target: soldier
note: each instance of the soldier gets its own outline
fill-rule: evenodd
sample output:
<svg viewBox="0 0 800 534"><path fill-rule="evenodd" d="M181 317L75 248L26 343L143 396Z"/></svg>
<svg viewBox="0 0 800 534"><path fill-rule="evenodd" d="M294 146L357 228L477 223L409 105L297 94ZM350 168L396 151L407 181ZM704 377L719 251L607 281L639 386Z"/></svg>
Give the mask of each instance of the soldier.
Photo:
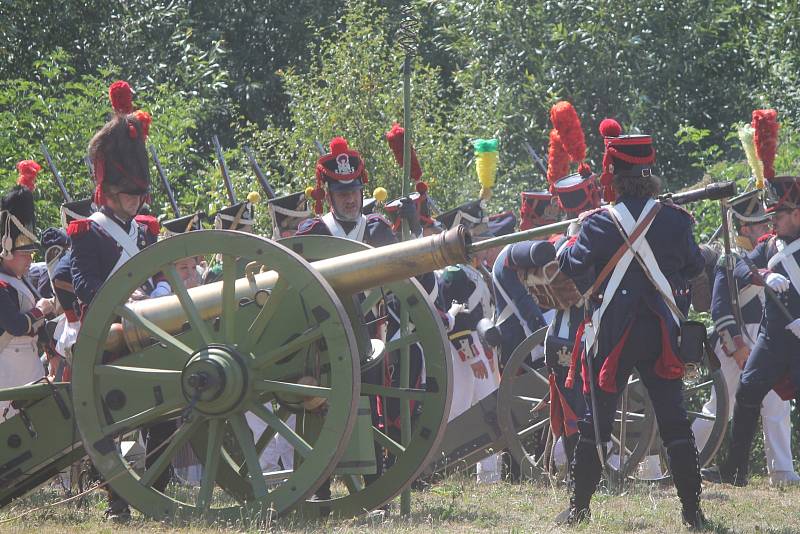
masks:
<svg viewBox="0 0 800 534"><path fill-rule="evenodd" d="M174 262L177 272L187 289L200 285L206 272L204 257L187 257ZM203 214L196 212L161 222L161 239L203 229L201 221ZM151 298L155 298L173 294L172 288L167 280L158 275L154 277L155 289L149 293Z"/></svg>
<svg viewBox="0 0 800 534"><path fill-rule="evenodd" d="M800 269L797 262L800 257L800 177L780 176L768 180L771 197L767 199L768 212L773 213L774 235L758 244L747 256L754 268L764 269L763 273L751 270L745 261L736 265L735 277L747 284L765 284L779 297L766 300L763 320L753 349L748 357L736 391L729 453L727 459L718 467L721 481L741 486L747 485L749 455L763 401L773 387L784 399L797 395L800 377L800 318Z"/></svg>
<svg viewBox="0 0 800 534"><path fill-rule="evenodd" d="M145 111L130 112L129 106L122 106L113 100L120 97L118 81L109 89L115 110L128 109L128 113L119 110L92 138L89 145L89 155L93 163L96 186L93 200L100 209L88 218L71 222L67 230L72 242L71 269L74 290L82 306L89 306L103 283L130 258L146 246L156 241L159 230L157 221L151 217L139 220L134 219L150 193L150 170L145 144L151 119ZM174 431L174 422L153 424L147 431L146 442L148 454L146 462L148 466L156 460L161 451L150 453ZM127 520L130 516L129 505L109 490L107 517L113 520ZM170 479L168 469L152 487L162 492ZM152 287L139 289L130 297L136 299L147 298Z"/></svg>
<svg viewBox="0 0 800 534"><path fill-rule="evenodd" d="M363 215L362 211L363 203L363 187L369 181L364 161L358 152L349 148L347 141L341 137L334 137L329 144L331 152L320 157L316 166L316 177L317 183L311 194L314 201L314 210L317 216L303 221L298 227L297 235L328 235L350 239L376 246L381 246L397 242L388 221L378 214ZM327 201L330 211L322 217L323 200Z"/></svg>
<svg viewBox="0 0 800 534"><path fill-rule="evenodd" d="M37 346L38 329L43 325L45 316L53 312L52 301L40 298L36 289L25 280L32 260L32 254L38 247L35 231L35 216L33 194L36 174L41 168L34 161L26 160L18 163L19 181L0 201L0 388L15 387L42 379L45 375ZM16 413L9 401L0 401L0 418L7 418Z"/></svg>
<svg viewBox="0 0 800 534"><path fill-rule="evenodd" d="M574 280L581 292L591 294L584 328L583 377L585 394L591 394L596 406L596 413L588 397L585 417L578 422L580 436L572 463L570 507L558 518L571 524L588 520L590 500L601 477L602 465L597 443L609 443L618 398L635 366L653 402L661 438L666 447L673 478L681 502L683 521L696 529L706 523L700 507L701 485L697 452L683 400L682 387L683 364L678 357L679 318L688 308L688 281L703 270L703 258L692 234L693 218L682 209L654 201L659 185L650 170L656 156L649 135L622 135L617 121L606 119L599 126L606 145L601 183L606 200L618 199L614 206L585 214L576 242L560 256L560 270ZM588 287L586 276L596 276L599 288Z"/></svg>
<svg viewBox="0 0 800 534"><path fill-rule="evenodd" d="M722 263L715 268L711 314L715 327L714 349L718 357L726 383L730 406L734 405L736 388L743 368L757 338L762 316L765 297L763 287L743 280L736 280L735 288L738 292L739 317L742 324L738 323L733 308L726 269ZM800 482L800 478L794 470L791 451L790 418L790 402L782 400L774 391L770 391L765 397L760 410L762 420L767 468L771 485L779 485ZM737 257L753 250L759 238L770 231L770 215L765 212L761 190L753 190L728 201L734 225L737 231L735 253L738 262L743 261ZM692 425L698 448L702 448L709 437L714 423L705 419L697 418ZM700 470L704 478L716 482L721 481L719 470L714 468ZM716 413L716 389L710 399L703 407L703 413Z"/></svg>
<svg viewBox="0 0 800 534"><path fill-rule="evenodd" d="M234 230L249 233L253 233L253 227L255 220L255 206L261 199L259 192L251 191L247 196L246 200L237 202L230 206L220 209L214 216L214 230ZM202 282L204 284L208 284L221 280L222 274L222 265L218 258L215 258L216 261L205 271ZM244 265L239 265L239 273L243 272Z"/></svg>

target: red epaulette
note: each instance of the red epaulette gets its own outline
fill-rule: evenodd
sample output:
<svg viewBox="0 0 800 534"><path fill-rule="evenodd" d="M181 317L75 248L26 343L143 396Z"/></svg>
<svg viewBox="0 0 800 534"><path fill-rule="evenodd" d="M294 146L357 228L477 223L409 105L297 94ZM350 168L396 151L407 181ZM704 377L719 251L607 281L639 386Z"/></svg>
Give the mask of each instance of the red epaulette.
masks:
<svg viewBox="0 0 800 534"><path fill-rule="evenodd" d="M376 220L380 220L380 221L388 226L391 226L391 224L383 215L376 213L371 213L366 216L368 222Z"/></svg>
<svg viewBox="0 0 800 534"><path fill-rule="evenodd" d="M321 218L317 217L313 217L315 218L310 218L303 221L299 224L296 234L298 235L302 235L306 234L312 230L317 224L324 224Z"/></svg>
<svg viewBox="0 0 800 534"><path fill-rule="evenodd" d="M155 217L148 215L136 215L134 220L138 223L145 225L150 233L155 236L158 236L160 229L160 225L158 221Z"/></svg>
<svg viewBox="0 0 800 534"><path fill-rule="evenodd" d="M2 280L0 280L0 288L10 287L10 285L6 282Z"/></svg>
<svg viewBox="0 0 800 534"><path fill-rule="evenodd" d="M580 213L578 216L579 221L583 221L589 217L595 214L606 211L606 207L601 207L597 208Z"/></svg>
<svg viewBox="0 0 800 534"><path fill-rule="evenodd" d="M679 205L672 203L667 202L663 202L662 205L666 207L669 207L684 213L689 217L693 224L694 223L697 222L696 221L692 213L687 210L683 207Z"/></svg>
<svg viewBox="0 0 800 534"><path fill-rule="evenodd" d="M67 233L69 237L82 234L86 232L90 229L91 221L90 219L78 219L70 222L67 229Z"/></svg>
<svg viewBox="0 0 800 534"><path fill-rule="evenodd" d="M757 239L757 243L759 244L767 241L772 238L775 234L771 232L761 236Z"/></svg>

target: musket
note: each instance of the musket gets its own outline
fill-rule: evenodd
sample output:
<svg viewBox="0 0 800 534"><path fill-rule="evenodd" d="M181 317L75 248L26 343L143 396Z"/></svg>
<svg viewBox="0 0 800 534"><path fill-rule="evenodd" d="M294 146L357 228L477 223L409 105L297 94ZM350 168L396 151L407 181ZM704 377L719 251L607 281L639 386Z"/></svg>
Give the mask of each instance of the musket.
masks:
<svg viewBox="0 0 800 534"><path fill-rule="evenodd" d="M275 192L269 183L266 177L262 171L252 152L249 147L243 145L243 150L260 184L267 195L268 199L272 199L276 198Z"/></svg>
<svg viewBox="0 0 800 534"><path fill-rule="evenodd" d="M528 154L546 176L547 174L547 168L542 159L536 152L528 141L524 141L523 145Z"/></svg>
<svg viewBox="0 0 800 534"><path fill-rule="evenodd" d="M217 135L215 133L212 137L212 141L220 169L228 194L231 204L236 204L236 197L230 177L228 169Z"/></svg>
<svg viewBox="0 0 800 534"><path fill-rule="evenodd" d="M149 144L148 148L153 159L162 184L172 207L175 217L180 217L181 215L180 209L174 195L166 175L162 167L155 148L152 144Z"/></svg>
<svg viewBox="0 0 800 534"><path fill-rule="evenodd" d="M324 146L318 139L314 141L318 153L321 157L327 153Z"/></svg>
<svg viewBox="0 0 800 534"><path fill-rule="evenodd" d="M723 224L720 224L708 240L706 244L710 244L718 238L723 226L725 223L723 220ZM745 188L744 192L748 192L755 183L755 177L751 176Z"/></svg>
<svg viewBox="0 0 800 534"><path fill-rule="evenodd" d="M66 188L62 178L53 161L46 144L42 141L41 148L44 154L46 162L53 175L59 189L65 202L72 202L72 198Z"/></svg>
<svg viewBox="0 0 800 534"><path fill-rule="evenodd" d="M722 221L722 228L723 242L725 257L725 270L727 279L728 295L730 300L735 321L740 332L741 332L749 338L749 334L745 328L742 320L739 297L739 293L734 273L735 260L731 250L730 227L728 223L728 206L723 198L720 202L720 210Z"/></svg>
<svg viewBox="0 0 800 534"><path fill-rule="evenodd" d="M86 165L90 175L90 177L94 178L94 166L89 155L87 153L83 158L85 165Z"/></svg>

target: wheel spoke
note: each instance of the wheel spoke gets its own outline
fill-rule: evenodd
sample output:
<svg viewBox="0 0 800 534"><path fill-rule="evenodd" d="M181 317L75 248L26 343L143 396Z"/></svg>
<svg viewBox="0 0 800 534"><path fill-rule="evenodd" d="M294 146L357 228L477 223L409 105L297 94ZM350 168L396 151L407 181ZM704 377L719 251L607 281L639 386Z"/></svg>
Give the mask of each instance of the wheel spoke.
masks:
<svg viewBox="0 0 800 534"><path fill-rule="evenodd" d="M159 341L178 352L190 355L195 351L189 347L172 335L168 333L147 319L135 313L131 308L126 305L121 305L116 307L114 313L144 330Z"/></svg>
<svg viewBox="0 0 800 534"><path fill-rule="evenodd" d="M268 410L262 404L256 404L249 407L251 412L264 421L271 427L272 427L282 436L306 459L313 451L312 447L300 436L280 418L274 413Z"/></svg>
<svg viewBox="0 0 800 534"><path fill-rule="evenodd" d="M366 296L365 300L360 303L362 314L367 314L383 297L383 292L377 288L372 290L368 290L365 292Z"/></svg>
<svg viewBox="0 0 800 534"><path fill-rule="evenodd" d="M362 383L361 388L361 395L372 395L383 396L393 398L398 398L402 400L414 400L424 402L427 397L434 395L423 389L413 388L403 388L379 385L366 383Z"/></svg>
<svg viewBox="0 0 800 534"><path fill-rule="evenodd" d="M255 444L258 454L261 455L271 440L275 437L277 430L272 426L268 426L262 433ZM290 414L289 410L282 406L281 406L275 414L279 419L285 422Z"/></svg>
<svg viewBox="0 0 800 534"><path fill-rule="evenodd" d="M177 410L184 406L185 402L174 401L169 403L166 402L138 413L106 426L100 430L106 436L115 436L123 432L135 429L143 425L156 422L157 419Z"/></svg>
<svg viewBox="0 0 800 534"><path fill-rule="evenodd" d="M237 440L244 455L248 473L247 473L255 498L260 499L266 497L269 493L264 479L259 460L259 457L253 442L252 434L246 422L245 416L240 414L232 418L230 422Z"/></svg>
<svg viewBox="0 0 800 534"><path fill-rule="evenodd" d="M254 384L254 388L258 391L262 392L277 393L284 393L293 394L311 397L317 397L328 398L331 392L331 388L327 387L307 385L264 379Z"/></svg>
<svg viewBox="0 0 800 534"><path fill-rule="evenodd" d="M286 296L291 286L282 275L273 288L266 303L261 309L249 327L247 339L244 344L245 351L250 351L261 338L265 329L275 313L279 310L281 302Z"/></svg>
<svg viewBox="0 0 800 534"><path fill-rule="evenodd" d="M235 257L230 255L222 255L222 262L223 267L222 280L223 285L222 296L222 310L221 323L223 334L223 341L227 344L233 344L235 340L235 316L237 309L237 305L235 297L235 291L237 262Z"/></svg>
<svg viewBox="0 0 800 534"><path fill-rule="evenodd" d="M701 412L693 411L687 411L687 415L692 416L696 418L711 421L716 421L716 416L714 415L705 414Z"/></svg>
<svg viewBox="0 0 800 534"><path fill-rule="evenodd" d="M530 434L543 427L544 425L549 424L549 417L548 417L518 432L517 434L519 438L523 438L528 436Z"/></svg>
<svg viewBox="0 0 800 534"><path fill-rule="evenodd" d="M619 439L612 432L611 438L612 442L617 445L618 448L622 447L621 446ZM632 455L633 451L626 446L626 447L624 447L626 457L630 457Z"/></svg>
<svg viewBox="0 0 800 534"><path fill-rule="evenodd" d="M140 478L140 483L145 486L151 486L159 477L164 470L168 467L172 460L179 450L199 428L200 418L195 418L180 427L172 437L169 443L151 466L147 468Z"/></svg>
<svg viewBox="0 0 800 534"><path fill-rule="evenodd" d="M323 330L317 325L309 328L297 337L287 342L283 345L265 354L257 356L257 360L255 365L255 369L261 369L269 364L288 356L315 342L323 337Z"/></svg>
<svg viewBox="0 0 800 534"><path fill-rule="evenodd" d="M382 446L388 450L392 455L399 456L405 452L405 448L375 426L372 426L372 431L374 439Z"/></svg>
<svg viewBox="0 0 800 534"><path fill-rule="evenodd" d="M178 298L193 330L199 334L206 345L212 344L215 340L207 322L202 319L200 313L178 273L176 267L171 264L163 268L163 273L167 279L174 293Z"/></svg>
<svg viewBox="0 0 800 534"><path fill-rule="evenodd" d="M120 365L107 364L95 366L94 371L95 375L113 378L125 382L126 387L129 386L131 381L138 381L140 380L149 385L155 382L162 382L170 384L171 387L180 387L180 379L182 372L179 370L169 370L126 366Z"/></svg>
<svg viewBox="0 0 800 534"><path fill-rule="evenodd" d="M197 499L197 507L204 511L210 508L211 501L220 459L223 440L223 425L221 419L211 419L209 423L205 463L204 464L200 490Z"/></svg>
<svg viewBox="0 0 800 534"><path fill-rule="evenodd" d="M403 347L409 346L420 341L420 337L417 332L413 332L413 333L391 340L386 343L386 347L385 352L388 353L393 352L402 348Z"/></svg>
<svg viewBox="0 0 800 534"><path fill-rule="evenodd" d="M696 384L690 387L684 389L684 395L698 390L709 386L713 386L713 380L709 380L707 381L702 383Z"/></svg>

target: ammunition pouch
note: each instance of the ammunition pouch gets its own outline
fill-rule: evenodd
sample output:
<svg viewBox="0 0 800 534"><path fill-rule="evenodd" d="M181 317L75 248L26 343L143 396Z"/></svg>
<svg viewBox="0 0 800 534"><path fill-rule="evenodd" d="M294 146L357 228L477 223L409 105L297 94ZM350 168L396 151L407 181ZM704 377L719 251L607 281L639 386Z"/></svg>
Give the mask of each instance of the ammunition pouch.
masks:
<svg viewBox="0 0 800 534"><path fill-rule="evenodd" d="M679 353L679 357L685 365L692 365L699 366L702 362L706 352L707 333L705 325L702 322L689 320L685 320L680 322Z"/></svg>
<svg viewBox="0 0 800 534"><path fill-rule="evenodd" d="M541 308L561 310L566 310L578 304L582 299L582 295L572 280L559 270L559 265L557 261L553 260L541 267L531 268L526 271L523 282L526 286L530 294L534 297Z"/></svg>
<svg viewBox="0 0 800 534"><path fill-rule="evenodd" d="M483 318L477 323L476 330L480 340L485 346L494 347L500 346L502 342L502 338L500 329L490 318Z"/></svg>

